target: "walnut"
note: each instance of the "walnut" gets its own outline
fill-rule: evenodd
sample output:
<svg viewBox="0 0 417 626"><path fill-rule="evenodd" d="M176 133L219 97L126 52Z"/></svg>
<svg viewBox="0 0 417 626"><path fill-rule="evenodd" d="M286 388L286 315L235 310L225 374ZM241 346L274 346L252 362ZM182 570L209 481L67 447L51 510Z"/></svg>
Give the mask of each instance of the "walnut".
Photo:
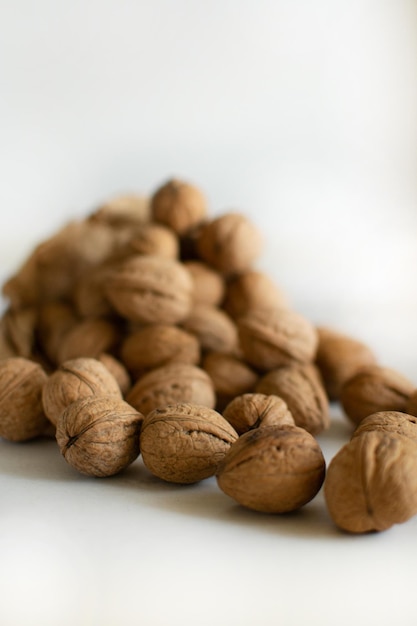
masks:
<svg viewBox="0 0 417 626"><path fill-rule="evenodd" d="M22 357L12 357L0 361L0 436L7 440L19 442L29 440L41 435L47 426L48 422L42 407L42 388L48 376L40 365Z"/></svg>
<svg viewBox="0 0 417 626"><path fill-rule="evenodd" d="M347 381L342 388L340 399L344 411L351 421L357 424L368 415L381 411L397 411L406 412L408 402L415 389L415 385L401 374L392 369L375 365L371 365L362 369Z"/></svg>
<svg viewBox="0 0 417 626"><path fill-rule="evenodd" d="M172 259L177 259L179 255L179 242L178 238L172 230L160 224L150 222L135 229L129 242L128 247L132 254L159 256Z"/></svg>
<svg viewBox="0 0 417 626"><path fill-rule="evenodd" d="M107 318L86 318L70 328L68 332L62 337L58 352L58 362L61 363L75 358L84 357L97 358L102 352L112 352L120 342L121 336L121 330L114 320Z"/></svg>
<svg viewBox="0 0 417 626"><path fill-rule="evenodd" d="M140 450L139 437L143 416L120 398L102 395L86 397L78 400L69 405L60 416L57 424L56 439L60 450L66 461L73 467L82 473L92 476L102 477L114 475L127 467L138 457Z"/></svg>
<svg viewBox="0 0 417 626"><path fill-rule="evenodd" d="M311 434L315 435L328 428L330 423L328 400L317 369L311 364L303 365L295 364L273 370L266 374L259 382L256 387L256 393L271 394L281 397L286 403L294 419L296 425L306 429Z"/></svg>
<svg viewBox="0 0 417 626"><path fill-rule="evenodd" d="M218 308L202 304L194 306L187 317L182 323L183 328L197 337L203 350L231 353L237 350L238 346L238 338L237 327L231 318L222 310Z"/></svg>
<svg viewBox="0 0 417 626"><path fill-rule="evenodd" d="M114 395L121 400L121 393L118 383L102 362L91 358L79 358L64 362L48 379L43 386L42 401L45 413L51 422L56 425L60 415L66 407L76 400L93 395Z"/></svg>
<svg viewBox="0 0 417 626"><path fill-rule="evenodd" d="M42 350L46 355L52 364L59 364L59 354L62 341L65 335L80 321L71 306L58 300L57 302L48 302L40 306L38 314L37 331L37 340Z"/></svg>
<svg viewBox="0 0 417 626"><path fill-rule="evenodd" d="M223 305L226 311L232 318L237 319L252 310L257 309L273 309L285 307L287 303L284 294L277 287L270 277L259 271L249 270L231 279L227 285L225 301Z"/></svg>
<svg viewBox="0 0 417 626"><path fill-rule="evenodd" d="M343 384L359 370L364 367L376 363L376 357L370 348L365 344L360 341L326 327L317 327L319 342L316 357L316 363L321 373L326 390L330 399L335 400L339 398Z"/></svg>
<svg viewBox="0 0 417 626"><path fill-rule="evenodd" d="M184 262L184 265L189 272L192 278L194 287L193 290L193 300L195 304L201 304L215 307L220 305L224 297L225 291L225 281L221 274L201 261L193 260Z"/></svg>
<svg viewBox="0 0 417 626"><path fill-rule="evenodd" d="M191 310L193 285L191 277L187 271L178 261L156 256L133 256L122 262L115 268L107 284L106 294L114 309L123 317L134 322L149 323L176 324L186 318Z"/></svg>
<svg viewBox="0 0 417 626"><path fill-rule="evenodd" d="M16 355L29 359L34 355L36 338L36 329L38 314L37 308L32 306L16 310L12 309L7 310L3 316L3 321L7 338L13 348Z"/></svg>
<svg viewBox="0 0 417 626"><path fill-rule="evenodd" d="M382 411L370 415L364 418L358 425L353 433L352 438L359 436L364 432L373 431L379 431L407 437L417 443L417 417L402 412L392 411Z"/></svg>
<svg viewBox="0 0 417 626"><path fill-rule="evenodd" d="M221 411L234 397L253 390L258 380L258 374L247 364L242 360L236 356L219 352L209 352L203 360L202 367L208 374L212 380L217 399L216 409Z"/></svg>
<svg viewBox="0 0 417 626"><path fill-rule="evenodd" d="M171 179L156 190L151 199L151 210L152 216L155 221L170 227L173 231L180 235L184 235L205 218L207 210L205 197L198 188L188 183L175 179Z"/></svg>
<svg viewBox="0 0 417 626"><path fill-rule="evenodd" d="M147 415L143 423L140 441L142 457L145 465L154 475L166 481L180 483L193 483L214 475L219 464L232 444L239 437L232 426L217 412L205 406L187 403L178 403L156 409Z"/></svg>
<svg viewBox="0 0 417 626"><path fill-rule="evenodd" d="M122 345L120 353L121 359L128 369L134 376L138 376L151 370L173 362L179 362L197 365L200 359L200 346L196 337L182 329L172 325L156 324L143 327L127 336Z"/></svg>
<svg viewBox="0 0 417 626"><path fill-rule="evenodd" d="M102 204L89 216L89 220L96 222L100 222L111 226L115 228L130 226L134 227L148 221L150 216L150 211L149 200L145 196L134 194L123 194L109 199Z"/></svg>
<svg viewBox="0 0 417 626"><path fill-rule="evenodd" d="M303 363L311 362L315 356L318 340L316 330L308 320L294 311L284 308L266 310L252 310L238 320L238 329L241 348L247 361L255 367L265 371L269 370L296 362Z"/></svg>
<svg viewBox="0 0 417 626"><path fill-rule="evenodd" d="M87 272L75 283L72 295L72 299L75 308L79 315L83 317L102 317L109 316L113 313L113 309L105 294L106 285L115 264L112 263L101 264Z"/></svg>
<svg viewBox="0 0 417 626"><path fill-rule="evenodd" d="M151 371L138 380L127 396L126 400L139 411L145 415L155 409L168 404L180 403L191 403L214 408L216 400L212 382L206 372L200 368L193 365L180 363L172 363Z"/></svg>
<svg viewBox="0 0 417 626"><path fill-rule="evenodd" d="M101 353L97 358L98 361L103 364L110 373L115 379L118 385L123 396L127 394L131 387L131 379L129 374L127 370L123 364L117 359L111 355L107 353Z"/></svg>
<svg viewBox="0 0 417 626"><path fill-rule="evenodd" d="M220 465L216 475L219 488L241 505L260 512L273 513L284 513L298 509L311 500L318 492L323 482L325 474L325 461L320 448L314 437L301 428L287 424L286 426L266 426L246 432L233 444Z"/></svg>
<svg viewBox="0 0 417 626"><path fill-rule="evenodd" d="M274 425L278 426L285 425L295 425L294 419L283 399L277 396L258 393L247 393L235 397L225 408L223 412L223 416L235 429L240 435L252 429L260 427Z"/></svg>
<svg viewBox="0 0 417 626"><path fill-rule="evenodd" d="M417 473L416 468L417 450L416 441L380 429L371 431L364 431L354 438L339 451L329 464L324 487L325 500L331 517L336 525L343 530L353 533L363 533L371 531L381 531L389 528L395 524L404 522L417 513Z"/></svg>
<svg viewBox="0 0 417 626"><path fill-rule="evenodd" d="M223 213L223 215L203 225L197 241L197 248L201 259L222 273L228 275L241 273L249 269L251 265L260 254L262 246L262 239L256 227L241 213Z"/></svg>

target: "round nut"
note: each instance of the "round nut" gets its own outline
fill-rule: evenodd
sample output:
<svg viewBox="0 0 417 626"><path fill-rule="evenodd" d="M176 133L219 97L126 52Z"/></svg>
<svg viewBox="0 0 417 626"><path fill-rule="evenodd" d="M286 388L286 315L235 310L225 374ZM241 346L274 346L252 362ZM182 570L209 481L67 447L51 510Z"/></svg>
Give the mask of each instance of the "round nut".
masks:
<svg viewBox="0 0 417 626"><path fill-rule="evenodd" d="M43 386L42 401L45 413L51 422L56 425L59 417L67 406L79 399L95 395L114 395L121 400L121 392L117 381L110 373L103 363L91 358L79 358L64 362L48 379Z"/></svg>
<svg viewBox="0 0 417 626"><path fill-rule="evenodd" d="M89 220L104 223L116 228L131 226L135 226L149 220L149 200L144 196L133 194L122 194L109 199L102 204L89 216Z"/></svg>
<svg viewBox="0 0 417 626"><path fill-rule="evenodd" d="M216 400L212 382L206 372L200 368L193 365L178 363L172 363L151 371L140 378L130 391L126 399L131 405L146 416L153 410L169 404L182 403L191 403L205 406L210 408L214 408Z"/></svg>
<svg viewBox="0 0 417 626"><path fill-rule="evenodd" d="M392 369L375 365L371 365L362 369L346 382L342 388L340 399L345 414L356 424L369 415L381 411L394 411L407 412L407 404L412 394L415 390L415 385L401 374Z"/></svg>
<svg viewBox="0 0 417 626"><path fill-rule="evenodd" d="M223 277L216 271L203 262L194 260L184 262L184 265L189 272L192 278L194 287L193 292L193 300L195 304L201 304L215 307L220 305L224 297L225 289L225 283Z"/></svg>
<svg viewBox="0 0 417 626"><path fill-rule="evenodd" d="M179 255L179 243L178 238L173 231L161 224L157 224L151 222L136 228L133 233L128 245L129 249L134 253L144 255L159 256L172 259L177 259Z"/></svg>
<svg viewBox="0 0 417 626"><path fill-rule="evenodd" d="M364 367L376 363L376 357L370 348L360 341L326 327L317 327L319 342L316 357L316 364L320 370L325 388L330 399L335 400L339 398L343 384L357 372Z"/></svg>
<svg viewBox="0 0 417 626"><path fill-rule="evenodd" d="M59 302L48 302L40 306L38 318L37 339L42 350L53 364L59 363L59 353L62 341L71 328L75 327L79 321L72 307L67 304Z"/></svg>
<svg viewBox="0 0 417 626"><path fill-rule="evenodd" d="M115 310L123 317L134 322L149 323L176 324L187 317L191 309L193 284L190 274L178 261L156 256L134 256L120 263L108 280L106 293Z"/></svg>
<svg viewBox="0 0 417 626"><path fill-rule="evenodd" d="M88 318L81 321L74 326L62 337L58 352L58 360L60 364L69 360L83 357L96 358L103 352L110 352L116 347L120 340L121 334L119 327L111 320L104 318Z"/></svg>
<svg viewBox="0 0 417 626"><path fill-rule="evenodd" d="M41 435L47 426L48 422L42 407L42 388L48 376L40 365L23 357L11 357L0 361L0 436L7 440L17 442L29 440Z"/></svg>
<svg viewBox="0 0 417 626"><path fill-rule="evenodd" d="M274 309L286 306L286 298L269 276L259 271L250 270L233 278L227 285L225 301L223 305L226 311L232 318L237 319L252 310L257 309Z"/></svg>
<svg viewBox="0 0 417 626"><path fill-rule="evenodd" d="M325 461L319 445L313 437L303 429L293 426L267 426L246 432L233 444L220 465L217 474L219 488L241 505L260 512L273 513L284 513L298 509L311 500L318 492L324 479L325 471Z"/></svg>
<svg viewBox="0 0 417 626"><path fill-rule="evenodd" d="M192 309L187 317L182 324L185 330L193 334L198 338L202 350L231 353L237 350L238 344L238 338L237 327L230 317L221 309L205 305L195 305Z"/></svg>
<svg viewBox="0 0 417 626"><path fill-rule="evenodd" d="M100 477L110 476L119 472L125 468L137 458L140 451L139 442L140 432L143 416L120 398L102 395L104 396L92 396L80 399L68 406L61 415L57 423L56 437L61 453L69 464L83 474Z"/></svg>
<svg viewBox="0 0 417 626"><path fill-rule="evenodd" d="M197 248L201 259L219 271L227 275L231 275L241 273L249 269L251 265L260 253L262 245L262 239L257 229L244 215L237 213L227 213L203 225L197 241Z"/></svg>
<svg viewBox="0 0 417 626"><path fill-rule="evenodd" d="M247 393L235 397L225 408L223 412L223 416L235 429L239 435L240 435L252 429L274 425L274 426L295 425L294 420L286 404L282 398L272 395L267 395L259 393Z"/></svg>
<svg viewBox="0 0 417 626"><path fill-rule="evenodd" d="M205 356L202 366L211 378L217 398L217 409L221 411L234 397L253 390L258 380L258 375L243 361L234 355L226 354L219 352L211 352Z"/></svg>
<svg viewBox="0 0 417 626"><path fill-rule="evenodd" d="M417 449L415 441L380 430L366 431L355 437L338 452L329 465L324 486L325 500L331 517L336 525L346 531L353 533L363 533L371 531L381 531L389 528L394 524L404 522L417 513Z"/></svg>
<svg viewBox="0 0 417 626"><path fill-rule="evenodd" d="M220 462L238 436L230 424L217 412L204 406L186 403L179 403L153 410L145 419L141 433L141 450L144 463L149 470L156 476L166 481L180 483L193 483L214 475Z"/></svg>
<svg viewBox="0 0 417 626"><path fill-rule="evenodd" d="M122 395L123 396L127 394L131 387L131 381L130 376L127 370L123 364L117 359L111 355L107 353L103 353L98 356L97 360L102 363L114 378L118 384Z"/></svg>
<svg viewBox="0 0 417 626"><path fill-rule="evenodd" d="M205 218L207 210L205 197L198 188L190 184L176 179L172 179L157 189L151 199L151 212L154 220L168 226L179 235L183 235L188 231L198 224Z"/></svg>
<svg viewBox="0 0 417 626"><path fill-rule="evenodd" d="M370 415L364 418L355 429L352 438L359 436L364 432L375 431L379 431L409 438L417 443L417 417L402 412L392 411L382 411Z"/></svg>
<svg viewBox="0 0 417 626"><path fill-rule="evenodd" d="M254 310L243 316L238 321L238 329L241 348L247 361L257 368L266 371L296 362L303 363L311 362L315 356L318 340L316 330L308 320L294 311L284 308L269 310Z"/></svg>
<svg viewBox="0 0 417 626"><path fill-rule="evenodd" d="M294 419L296 425L305 429L311 434L316 435L329 427L330 423L328 400L317 369L312 364L304 365L295 364L273 370L268 373L261 379L256 387L258 393L271 394L281 397L286 403Z"/></svg>
<svg viewBox="0 0 417 626"><path fill-rule="evenodd" d="M187 363L197 365L200 359L200 346L196 337L182 329L171 325L156 324L143 327L127 336L122 345L120 354L123 362L135 377L153 369L175 362Z"/></svg>

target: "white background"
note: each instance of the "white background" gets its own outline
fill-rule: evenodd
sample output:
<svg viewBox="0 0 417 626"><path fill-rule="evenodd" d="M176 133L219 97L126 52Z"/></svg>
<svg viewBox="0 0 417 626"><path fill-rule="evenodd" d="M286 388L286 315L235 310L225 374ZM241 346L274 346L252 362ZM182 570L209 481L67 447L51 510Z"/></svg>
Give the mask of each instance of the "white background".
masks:
<svg viewBox="0 0 417 626"><path fill-rule="evenodd" d="M417 159L417 7L413 0L230 0L194 1L72 0L0 0L0 272L3 279L20 264L33 245L70 219L88 214L101 200L123 191L150 192L172 174L199 184L208 196L213 216L231 208L244 211L264 233L266 247L258 265L270 273L288 294L295 308L316 322L330 323L371 343L384 364L399 368L417 383L417 244L417 190L415 182ZM184 490L161 487L144 474L139 464L124 476L105 483L76 477L47 442L21 447L3 444L1 452L2 509L0 513L1 624L116 624L134 620L147 625L224 623L255 624L414 623L415 521L378 536L348 538L333 531L320 498L295 519L260 518L234 508L216 490L214 481ZM322 443L329 458L349 434L343 421L337 421Z"/></svg>

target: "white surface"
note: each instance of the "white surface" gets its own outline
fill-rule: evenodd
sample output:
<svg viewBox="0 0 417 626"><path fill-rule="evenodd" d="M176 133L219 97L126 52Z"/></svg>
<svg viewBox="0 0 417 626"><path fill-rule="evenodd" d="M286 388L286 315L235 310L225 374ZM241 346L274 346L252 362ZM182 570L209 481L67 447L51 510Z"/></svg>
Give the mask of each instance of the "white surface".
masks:
<svg viewBox="0 0 417 626"><path fill-rule="evenodd" d="M287 292L295 308L314 321L335 325L370 342L384 364L398 368L417 382L416 204L417 126L416 4L411 0L299 0L152 1L78 0L68 3L45 0L0 0L0 274L7 277L36 242L73 217L87 214L100 200L121 191L149 192L172 174L191 179L208 193L213 214L237 207L254 220L265 235L265 252L259 262ZM88 480L73 473L49 441L19 446L0 442L2 512L0 516L0 622L6 625L47 624L112 624L135 621L152 626L171 624L380 624L415 624L417 616L414 599L415 520L380 535L349 538L333 530L320 496L300 514L283 518L259 516L239 509L217 490L214 480L188 489L167 487L149 478L139 462L122 476L106 481ZM339 421L320 439L328 459L347 438L347 425Z"/></svg>

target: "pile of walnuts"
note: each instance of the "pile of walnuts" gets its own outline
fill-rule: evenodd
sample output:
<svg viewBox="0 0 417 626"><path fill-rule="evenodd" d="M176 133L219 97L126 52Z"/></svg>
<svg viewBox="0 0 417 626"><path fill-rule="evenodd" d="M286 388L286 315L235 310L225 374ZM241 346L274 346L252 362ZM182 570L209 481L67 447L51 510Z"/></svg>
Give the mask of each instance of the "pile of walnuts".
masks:
<svg viewBox="0 0 417 626"><path fill-rule="evenodd" d="M325 500L332 520L349 533L382 530L417 514L417 473L414 469L417 447L417 392L414 384L397 372L381 366L372 351L361 342L329 328L317 327L290 307L284 295L267 275L254 267L263 245L259 231L243 214L232 212L210 219L203 192L187 182L171 179L154 192L150 199L131 195L111 199L84 219L70 223L35 249L17 273L6 282L2 291L9 305L0 322L0 436L11 441L25 441L41 436L54 436L65 461L84 474L103 477L122 471L141 454L146 467L161 480L177 483L192 483L215 475L220 488L242 505L260 512L278 513L292 511L311 501L324 483ZM334 457L326 471L325 460L315 436L330 426L329 401L340 401L347 416L357 427L350 442Z"/></svg>

